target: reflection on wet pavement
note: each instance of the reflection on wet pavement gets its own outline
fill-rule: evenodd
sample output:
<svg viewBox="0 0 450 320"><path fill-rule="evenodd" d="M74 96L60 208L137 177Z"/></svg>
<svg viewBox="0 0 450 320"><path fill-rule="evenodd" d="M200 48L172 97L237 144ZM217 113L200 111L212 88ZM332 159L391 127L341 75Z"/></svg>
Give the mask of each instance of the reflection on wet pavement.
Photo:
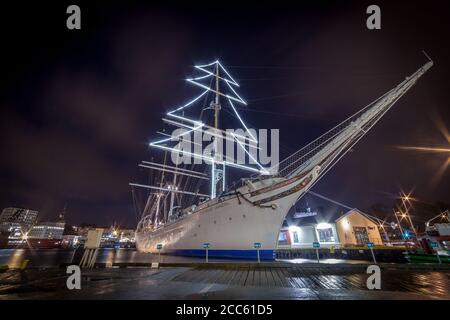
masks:
<svg viewBox="0 0 450 320"><path fill-rule="evenodd" d="M186 264L154 270L147 268L104 268L82 271L82 289L78 292L68 290L66 286L67 275L64 268L56 268L59 264L71 262L75 251L49 250L0 250L0 264L7 264L12 268L20 266L22 260L30 260L30 268L23 273L16 269L0 272L0 299L191 299L345 299L420 299L435 298L450 299L450 269L441 268L433 271L434 266L416 266L384 264L381 271L381 291L368 291L366 284L367 278L366 269L369 262L333 259L322 259L318 265L314 260L296 259L258 265L244 261L210 259L210 265L202 264L203 259L171 256L161 256L161 262ZM159 260L158 256L129 250L105 249L99 255L98 262L110 265L119 263L147 263Z"/></svg>
<svg viewBox="0 0 450 320"><path fill-rule="evenodd" d="M309 266L296 265L291 267L235 267L219 268L212 266L205 268L174 267L157 269L141 268L115 268L82 270L82 290L68 290L65 283L67 278L64 269L27 270L27 283L23 284L19 270L10 270L0 274L0 299L378 299L450 299L450 272L422 272L402 270L382 270L382 291L369 291L366 287L367 274L360 270L356 272L345 270L341 267L316 268Z"/></svg>
<svg viewBox="0 0 450 320"><path fill-rule="evenodd" d="M349 272L349 270L340 270L306 267L302 267L297 265L292 267L276 267L246 268L232 267L221 269L207 270L194 268L176 277L175 281L214 283L244 286L285 287L335 290L339 289L352 290L367 289L366 282L368 275L361 272ZM426 294L450 294L450 281L449 277L450 273L440 272L424 272L392 271L386 270L382 272L382 290L391 291L416 292Z"/></svg>

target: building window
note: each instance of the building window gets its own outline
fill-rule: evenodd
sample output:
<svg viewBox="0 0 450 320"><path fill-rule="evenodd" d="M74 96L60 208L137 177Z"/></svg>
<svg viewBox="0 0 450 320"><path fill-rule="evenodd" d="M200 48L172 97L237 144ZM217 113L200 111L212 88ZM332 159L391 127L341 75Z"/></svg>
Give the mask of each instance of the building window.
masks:
<svg viewBox="0 0 450 320"><path fill-rule="evenodd" d="M319 237L319 242L335 242L335 237L334 237L332 228L327 228L325 229L319 229L317 230Z"/></svg>
<svg viewBox="0 0 450 320"><path fill-rule="evenodd" d="M369 241L367 230L365 227L353 227L353 229L358 246L359 245L364 245L368 243Z"/></svg>
<svg viewBox="0 0 450 320"><path fill-rule="evenodd" d="M299 243L298 235L297 231L293 231L292 234L293 238L293 242L295 243Z"/></svg>
<svg viewBox="0 0 450 320"><path fill-rule="evenodd" d="M282 231L279 233L278 244L281 245L286 245L290 244L288 242L288 235L287 231Z"/></svg>

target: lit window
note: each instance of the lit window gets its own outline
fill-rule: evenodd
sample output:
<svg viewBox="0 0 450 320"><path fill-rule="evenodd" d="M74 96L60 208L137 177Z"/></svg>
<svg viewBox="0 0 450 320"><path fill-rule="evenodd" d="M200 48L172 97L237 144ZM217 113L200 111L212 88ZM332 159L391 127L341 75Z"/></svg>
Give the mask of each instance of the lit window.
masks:
<svg viewBox="0 0 450 320"><path fill-rule="evenodd" d="M299 243L298 235L297 231L293 231L292 234L293 238L293 242L295 243Z"/></svg>
<svg viewBox="0 0 450 320"><path fill-rule="evenodd" d="M324 229L318 229L319 241L322 242L335 242L335 238L334 237L332 228L328 228Z"/></svg>

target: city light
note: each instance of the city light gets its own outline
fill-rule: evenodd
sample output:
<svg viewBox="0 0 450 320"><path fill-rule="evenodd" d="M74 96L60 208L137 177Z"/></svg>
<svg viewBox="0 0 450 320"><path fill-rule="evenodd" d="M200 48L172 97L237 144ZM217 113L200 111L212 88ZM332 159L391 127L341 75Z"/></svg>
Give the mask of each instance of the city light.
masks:
<svg viewBox="0 0 450 320"><path fill-rule="evenodd" d="M397 146L398 150L399 149L410 151L415 151L423 153L440 154L444 156L447 156L440 166L437 170L432 181L435 183L441 178L446 171L450 164L450 145L446 146ZM434 121L438 130L440 131L444 138L446 143L450 144L450 133L442 119L439 117L435 117Z"/></svg>
<svg viewBox="0 0 450 320"><path fill-rule="evenodd" d="M350 228L350 222L346 219L344 219L343 226L344 230L348 231Z"/></svg>
<svg viewBox="0 0 450 320"><path fill-rule="evenodd" d="M320 230L321 229L327 229L331 228L331 225L329 223L321 222L322 223L318 223L316 227L316 228Z"/></svg>
<svg viewBox="0 0 450 320"><path fill-rule="evenodd" d="M301 229L297 226L296 225L292 225L288 227L289 232L295 232L299 233Z"/></svg>

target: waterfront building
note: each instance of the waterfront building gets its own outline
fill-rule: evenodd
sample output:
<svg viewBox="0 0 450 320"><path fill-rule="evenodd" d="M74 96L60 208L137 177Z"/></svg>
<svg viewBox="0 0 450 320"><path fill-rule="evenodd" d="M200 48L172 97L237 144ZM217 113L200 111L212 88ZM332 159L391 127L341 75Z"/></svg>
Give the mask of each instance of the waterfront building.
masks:
<svg viewBox="0 0 450 320"><path fill-rule="evenodd" d="M84 244L84 240L80 237L82 236L74 235L63 235L62 238L62 247L65 248L75 248Z"/></svg>
<svg viewBox="0 0 450 320"><path fill-rule="evenodd" d="M320 242L321 247L339 247L340 245L339 237L336 228L335 220L340 214L335 212L325 213L320 211L312 210L310 207L294 212L288 224L284 225L280 232L278 244L279 249L289 247L293 248L312 247L313 242Z"/></svg>
<svg viewBox="0 0 450 320"><path fill-rule="evenodd" d="M353 209L343 214L339 212L326 213L312 211L308 208L299 212L295 212L290 223L283 226L280 231L278 242L278 248L309 248L313 246L313 242L319 242L321 247L336 248L347 246L365 246L368 242L372 242L376 245L384 245L378 228L378 224L370 217L358 209Z"/></svg>
<svg viewBox="0 0 450 320"><path fill-rule="evenodd" d="M101 240L101 247L113 247L117 248L122 247L130 247L134 246L135 240L135 230L131 229L121 229L117 226L113 226L107 229L104 229Z"/></svg>
<svg viewBox="0 0 450 320"><path fill-rule="evenodd" d="M342 245L354 245L363 246L370 242L374 243L376 245L383 245L383 241L378 226L380 225L375 220L363 212L357 209L352 209L340 217L336 221L336 228Z"/></svg>
<svg viewBox="0 0 450 320"><path fill-rule="evenodd" d="M32 225L34 225L37 219L38 215L38 211L29 209L22 208L8 207L9 208L4 208L0 216L0 231L7 232L10 234L10 237L15 237L19 238L30 229Z"/></svg>
<svg viewBox="0 0 450 320"><path fill-rule="evenodd" d="M120 231L120 240L118 240L122 243L134 243L135 241L135 230L133 229L123 229L121 230Z"/></svg>
<svg viewBox="0 0 450 320"><path fill-rule="evenodd" d="M64 230L65 222L43 222L33 226L27 234L28 239L62 239Z"/></svg>

